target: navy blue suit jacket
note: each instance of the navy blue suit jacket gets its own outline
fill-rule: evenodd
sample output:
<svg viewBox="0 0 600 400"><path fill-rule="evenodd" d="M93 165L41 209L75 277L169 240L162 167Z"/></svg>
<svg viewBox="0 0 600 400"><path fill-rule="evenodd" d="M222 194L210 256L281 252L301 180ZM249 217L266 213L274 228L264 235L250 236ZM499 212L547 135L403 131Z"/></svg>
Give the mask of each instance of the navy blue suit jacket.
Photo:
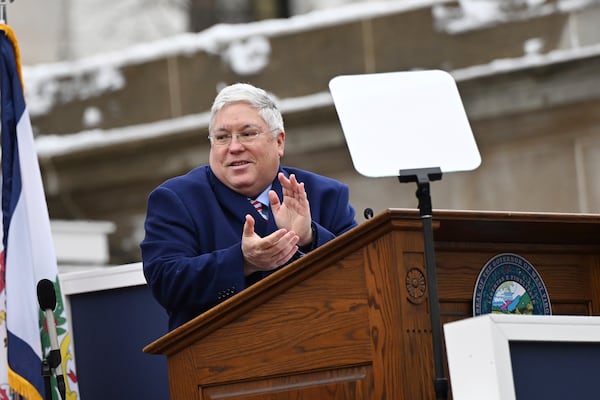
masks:
<svg viewBox="0 0 600 400"><path fill-rule="evenodd" d="M256 222L254 232L263 237L277 230L273 217L265 222L246 197L228 188L218 180L207 164L196 168L185 175L169 179L149 194L145 227L146 234L141 246L144 275L157 301L167 310L169 317L169 330L179 326L262 278L265 274L259 272L245 278L243 271L243 258L241 250L241 238L246 214L252 214ZM316 248L357 225L354 208L349 204L349 191L347 186L335 180L295 168L281 167L280 171L286 175L295 174L299 182L304 182L310 206L313 225L316 229ZM271 186L282 200L282 188L276 177Z"/></svg>

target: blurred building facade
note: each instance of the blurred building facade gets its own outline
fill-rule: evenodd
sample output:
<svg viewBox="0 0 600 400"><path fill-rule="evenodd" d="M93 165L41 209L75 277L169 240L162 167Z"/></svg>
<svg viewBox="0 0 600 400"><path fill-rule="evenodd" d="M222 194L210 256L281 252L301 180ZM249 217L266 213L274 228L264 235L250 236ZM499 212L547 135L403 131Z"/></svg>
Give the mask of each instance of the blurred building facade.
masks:
<svg viewBox="0 0 600 400"><path fill-rule="evenodd" d="M32 64L73 60L115 50L121 50L136 44L152 41L186 32L198 32L220 23L241 23L278 18L285 18L316 10L330 8L346 4L368 2L373 0L156 0L122 0L117 3L109 3L99 0L58 0L50 2L41 2L34 0L13 0L8 9L8 22L18 33L19 40L24 44L23 59L25 64Z"/></svg>
<svg viewBox="0 0 600 400"><path fill-rule="evenodd" d="M111 253L117 262L138 261L147 194L162 181L208 161L207 127L209 106L220 86L242 80L265 88L280 99L286 124L287 144L283 162L333 177L349 184L360 222L364 208L372 208L376 213L390 207L416 207L415 188L391 178L367 178L355 173L328 89L328 80L338 75L442 68L452 74L457 82L483 161L476 171L448 174L432 185L433 208L503 210L539 212L600 212L600 184L593 173L600 168L600 87L596 82L600 69L600 3L595 0L466 0L462 1L392 0L375 2L363 2L280 19L233 25L218 25L198 33L180 33L156 41L82 59L25 68L25 82L51 218L66 220L105 220L116 224L111 240Z"/></svg>

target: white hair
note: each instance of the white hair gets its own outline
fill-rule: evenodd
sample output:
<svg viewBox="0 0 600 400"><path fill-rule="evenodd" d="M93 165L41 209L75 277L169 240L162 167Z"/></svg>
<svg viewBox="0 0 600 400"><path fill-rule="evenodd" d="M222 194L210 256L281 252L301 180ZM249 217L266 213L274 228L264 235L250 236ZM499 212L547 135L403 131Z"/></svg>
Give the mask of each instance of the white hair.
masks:
<svg viewBox="0 0 600 400"><path fill-rule="evenodd" d="M211 131L212 125L217 112L221 110L225 105L238 102L244 102L248 103L255 108L273 133L275 135L284 130L283 118L278 108L274 98L268 94L265 90L246 83L235 83L224 88L219 92L215 99L211 108L209 127L209 132Z"/></svg>

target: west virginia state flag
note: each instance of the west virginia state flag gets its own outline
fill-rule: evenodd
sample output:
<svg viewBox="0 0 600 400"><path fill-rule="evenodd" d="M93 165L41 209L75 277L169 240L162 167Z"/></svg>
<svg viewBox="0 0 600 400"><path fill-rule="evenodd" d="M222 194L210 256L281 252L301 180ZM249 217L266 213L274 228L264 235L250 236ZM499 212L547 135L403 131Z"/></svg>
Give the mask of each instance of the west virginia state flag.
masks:
<svg viewBox="0 0 600 400"><path fill-rule="evenodd" d="M0 287L4 287L6 292L5 314L0 311L6 318L7 340L8 379L11 390L30 400L46 398L45 382L42 376L42 362L50 350L47 328L44 323L44 314L39 308L37 297L37 283L42 279L48 279L55 284L57 303L54 313L62 359L61 366L66 386L66 399L71 400L79 398L70 334L67 327L58 278L58 270L45 197L30 121L24 98L20 69L20 59L16 38L9 26L0 24L0 78L2 170L2 210L5 277L0 280ZM60 399L54 376L52 382L52 398Z"/></svg>

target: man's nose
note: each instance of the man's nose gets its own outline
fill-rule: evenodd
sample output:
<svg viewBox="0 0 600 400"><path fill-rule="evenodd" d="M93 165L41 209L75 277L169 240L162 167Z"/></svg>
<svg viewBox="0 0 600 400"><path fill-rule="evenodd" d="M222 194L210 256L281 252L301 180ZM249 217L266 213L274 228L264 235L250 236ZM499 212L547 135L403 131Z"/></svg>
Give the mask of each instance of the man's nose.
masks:
<svg viewBox="0 0 600 400"><path fill-rule="evenodd" d="M239 135L234 134L231 138L231 142L229 144L229 149L243 149L244 147L244 146L239 139Z"/></svg>

